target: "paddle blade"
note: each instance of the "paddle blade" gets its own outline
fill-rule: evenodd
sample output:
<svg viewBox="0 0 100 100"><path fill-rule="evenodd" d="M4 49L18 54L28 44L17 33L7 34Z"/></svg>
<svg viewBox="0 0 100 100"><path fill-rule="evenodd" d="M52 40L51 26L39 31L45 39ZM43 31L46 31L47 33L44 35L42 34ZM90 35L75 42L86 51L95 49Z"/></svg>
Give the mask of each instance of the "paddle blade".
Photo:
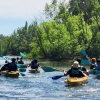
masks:
<svg viewBox="0 0 100 100"><path fill-rule="evenodd" d="M0 57L4 58L3 57L3 56L0 52Z"/></svg>
<svg viewBox="0 0 100 100"><path fill-rule="evenodd" d="M84 50L81 50L82 54L86 56L88 56Z"/></svg>
<svg viewBox="0 0 100 100"><path fill-rule="evenodd" d="M21 76L27 76L25 74L21 73L20 72Z"/></svg>
<svg viewBox="0 0 100 100"><path fill-rule="evenodd" d="M9 62L11 62L11 59L10 58L5 56L4 58Z"/></svg>
<svg viewBox="0 0 100 100"><path fill-rule="evenodd" d="M19 72L26 72L26 69L22 68L21 69L20 67Z"/></svg>
<svg viewBox="0 0 100 100"><path fill-rule="evenodd" d="M91 70L93 71L89 71L89 74L96 75L100 75L100 71L98 70Z"/></svg>
<svg viewBox="0 0 100 100"><path fill-rule="evenodd" d="M61 75L57 76L53 76L52 79L55 80L60 79L58 78L64 77L64 75Z"/></svg>
<svg viewBox="0 0 100 100"><path fill-rule="evenodd" d="M92 64L86 60L82 59L82 63L85 64Z"/></svg>
<svg viewBox="0 0 100 100"><path fill-rule="evenodd" d="M46 67L42 66L41 68L46 72L48 72L59 71L55 69L50 67Z"/></svg>
<svg viewBox="0 0 100 100"><path fill-rule="evenodd" d="M28 57L26 55L21 52L20 51L20 55L24 57Z"/></svg>

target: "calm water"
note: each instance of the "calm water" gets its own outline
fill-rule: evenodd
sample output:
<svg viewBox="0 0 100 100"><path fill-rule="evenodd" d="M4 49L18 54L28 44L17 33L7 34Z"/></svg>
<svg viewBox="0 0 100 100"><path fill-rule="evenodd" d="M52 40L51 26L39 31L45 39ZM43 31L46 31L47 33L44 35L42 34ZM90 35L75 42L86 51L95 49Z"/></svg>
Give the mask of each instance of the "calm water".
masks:
<svg viewBox="0 0 100 100"><path fill-rule="evenodd" d="M23 77L21 74L19 78L8 78L1 76L0 77L0 100L81 100L79 99L84 100L82 99L89 100L100 100L100 80L95 78L95 76L91 75L90 74L89 79L88 83L81 86L74 87L66 86L65 85L64 81L66 78L67 77L63 77L57 80L52 80L51 77L57 75L61 75L64 73L62 72L44 72L40 67L41 73L33 74L29 73L28 69L27 67L27 71L23 74L27 75ZM41 66L45 66L54 67L59 69L61 70L66 69L72 64L70 64L67 62L57 62L41 61L43 62L39 62ZM0 63L1 65L5 63L4 59L0 59ZM25 61L25 62L29 63L29 60Z"/></svg>

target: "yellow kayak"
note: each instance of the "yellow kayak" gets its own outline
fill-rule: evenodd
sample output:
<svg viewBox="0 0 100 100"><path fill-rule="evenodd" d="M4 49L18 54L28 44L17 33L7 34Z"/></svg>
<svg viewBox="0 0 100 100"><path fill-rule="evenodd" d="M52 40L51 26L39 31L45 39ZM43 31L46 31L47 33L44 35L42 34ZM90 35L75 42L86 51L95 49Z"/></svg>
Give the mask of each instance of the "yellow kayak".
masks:
<svg viewBox="0 0 100 100"><path fill-rule="evenodd" d="M17 71L13 71L9 72L5 71L1 71L1 74L5 76L5 77L9 77L18 78L19 76L19 72Z"/></svg>
<svg viewBox="0 0 100 100"><path fill-rule="evenodd" d="M66 82L67 84L72 86L81 85L88 81L88 76L86 74L85 77L80 78L76 77L74 78L70 77L65 80L65 84Z"/></svg>
<svg viewBox="0 0 100 100"><path fill-rule="evenodd" d="M35 70L37 69L29 69L29 72L32 73L40 73L40 70L39 69Z"/></svg>

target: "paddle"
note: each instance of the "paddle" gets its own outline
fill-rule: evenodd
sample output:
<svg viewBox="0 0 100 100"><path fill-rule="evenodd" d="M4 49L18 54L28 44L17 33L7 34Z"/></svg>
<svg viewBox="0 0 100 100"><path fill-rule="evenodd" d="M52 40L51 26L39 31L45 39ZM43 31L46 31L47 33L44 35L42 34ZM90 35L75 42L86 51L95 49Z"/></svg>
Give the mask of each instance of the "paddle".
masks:
<svg viewBox="0 0 100 100"><path fill-rule="evenodd" d="M86 56L86 57L90 62L90 59L86 52L83 50L81 50L82 54Z"/></svg>
<svg viewBox="0 0 100 100"><path fill-rule="evenodd" d="M9 62L10 60L11 62L10 57L8 60L8 57L4 57L0 52L0 57L3 58Z"/></svg>
<svg viewBox="0 0 100 100"><path fill-rule="evenodd" d="M11 59L10 58L5 56L4 58L9 62L11 62Z"/></svg>
<svg viewBox="0 0 100 100"><path fill-rule="evenodd" d="M22 76L27 76L21 72L26 72L26 69L22 68L20 69L19 70L19 71Z"/></svg>
<svg viewBox="0 0 100 100"><path fill-rule="evenodd" d="M82 59L82 63L85 64L91 64L89 61Z"/></svg>
<svg viewBox="0 0 100 100"><path fill-rule="evenodd" d="M65 76L63 75L59 75L57 76L53 76L52 79L55 80L59 79L60 78Z"/></svg>
<svg viewBox="0 0 100 100"><path fill-rule="evenodd" d="M20 52L20 55L24 57L27 57L24 53Z"/></svg>
<svg viewBox="0 0 100 100"><path fill-rule="evenodd" d="M58 70L51 67L42 66L41 68L46 72L49 72L58 71Z"/></svg>

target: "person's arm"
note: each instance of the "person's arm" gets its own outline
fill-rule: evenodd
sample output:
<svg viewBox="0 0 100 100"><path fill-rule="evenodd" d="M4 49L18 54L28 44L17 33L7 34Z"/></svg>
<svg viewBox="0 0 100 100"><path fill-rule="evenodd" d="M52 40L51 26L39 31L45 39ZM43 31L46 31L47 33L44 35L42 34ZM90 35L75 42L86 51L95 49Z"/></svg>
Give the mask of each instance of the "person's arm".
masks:
<svg viewBox="0 0 100 100"><path fill-rule="evenodd" d="M32 63L32 60L31 63L26 67L31 67Z"/></svg>
<svg viewBox="0 0 100 100"><path fill-rule="evenodd" d="M81 71L79 72L80 76L81 77L85 77L85 74Z"/></svg>
<svg viewBox="0 0 100 100"><path fill-rule="evenodd" d="M8 70L8 68L9 64L5 64L1 69L1 71Z"/></svg>
<svg viewBox="0 0 100 100"><path fill-rule="evenodd" d="M69 73L64 70L63 73L64 71L64 76L65 76L69 75L66 73Z"/></svg>

